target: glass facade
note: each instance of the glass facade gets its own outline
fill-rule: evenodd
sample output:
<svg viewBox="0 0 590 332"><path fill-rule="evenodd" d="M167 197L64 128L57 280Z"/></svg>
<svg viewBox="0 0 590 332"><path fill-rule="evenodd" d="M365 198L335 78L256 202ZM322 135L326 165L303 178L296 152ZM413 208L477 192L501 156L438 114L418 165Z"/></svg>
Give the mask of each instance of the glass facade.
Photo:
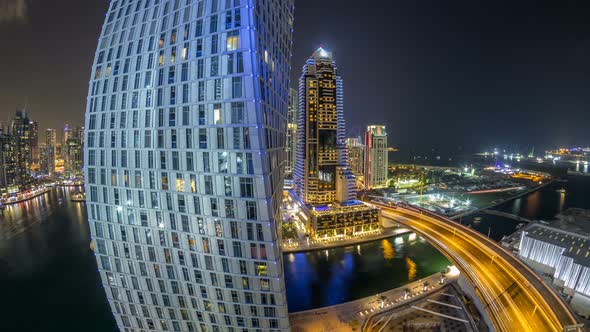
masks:
<svg viewBox="0 0 590 332"><path fill-rule="evenodd" d="M278 226L285 153L289 76L293 23L293 0L112 0L98 44L91 76L85 123L85 175L88 211L93 243L99 270L112 311L121 331L280 331L289 329Z"/></svg>

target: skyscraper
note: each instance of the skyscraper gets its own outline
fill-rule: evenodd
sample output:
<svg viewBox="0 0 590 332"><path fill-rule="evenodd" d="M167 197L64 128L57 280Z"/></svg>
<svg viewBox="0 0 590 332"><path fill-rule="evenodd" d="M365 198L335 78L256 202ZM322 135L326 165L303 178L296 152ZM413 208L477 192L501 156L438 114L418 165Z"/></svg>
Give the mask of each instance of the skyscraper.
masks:
<svg viewBox="0 0 590 332"><path fill-rule="evenodd" d="M28 185L32 183L31 172L32 155L31 152L31 122L23 109L16 112L11 124L11 131L10 133L13 147L14 159L16 170L16 181L15 185L22 191L26 189Z"/></svg>
<svg viewBox="0 0 590 332"><path fill-rule="evenodd" d="M110 6L98 45L92 70L85 123L85 181L89 219L99 270L111 308L121 331L240 331L244 330L286 331L289 327L278 226L284 165L293 10L293 0L275 1L125 1L113 0Z"/></svg>
<svg viewBox="0 0 590 332"><path fill-rule="evenodd" d="M44 173L50 176L54 175L55 171L55 160L56 158L55 145L40 144L39 148L40 152L40 170Z"/></svg>
<svg viewBox="0 0 590 332"><path fill-rule="evenodd" d="M15 156L13 148L12 140L11 136L7 134L3 128L0 128L0 191L3 192L18 191L18 189L10 188L15 186L16 182L16 164L14 158Z"/></svg>
<svg viewBox="0 0 590 332"><path fill-rule="evenodd" d="M331 53L319 47L312 55L303 67L302 74L299 80L299 110L297 156L294 178L294 187L299 197L308 204L322 204L334 202L336 197L336 167L345 165L346 159L341 135L344 131L343 107L341 102L342 98L342 78L338 75L336 66Z"/></svg>
<svg viewBox="0 0 590 332"><path fill-rule="evenodd" d="M288 123L287 126L287 140L286 147L287 159L285 169L285 173L287 177L292 177L292 174L295 167L295 163L297 150L297 134L298 112L299 103L298 94L297 90L291 88L289 91Z"/></svg>
<svg viewBox="0 0 590 332"><path fill-rule="evenodd" d="M62 146L66 146L68 140L74 135L74 131L70 125L69 124L65 124L63 129L62 140Z"/></svg>
<svg viewBox="0 0 590 332"><path fill-rule="evenodd" d="M388 151L387 134L385 126L377 125L372 125L367 127L367 130L365 136L365 143L364 184L367 189L386 187L388 178Z"/></svg>
<svg viewBox="0 0 590 332"><path fill-rule="evenodd" d="M302 74L299 81L299 111L297 130L297 156L294 176L294 189L291 195L299 204L306 216L305 220L308 233L314 238L343 237L377 231L380 227L377 208L356 200L355 177L348 165L344 135L345 127L343 112L343 82L339 75L331 53L319 47L312 55L303 67Z"/></svg>
<svg viewBox="0 0 590 332"><path fill-rule="evenodd" d="M81 126L76 127L76 137L80 143L81 146L85 145L84 144L84 137L85 127L83 126Z"/></svg>
<svg viewBox="0 0 590 332"><path fill-rule="evenodd" d="M346 138L346 144L349 164L352 172L354 174L358 177L363 177L364 153L364 147L360 137Z"/></svg>
<svg viewBox="0 0 590 332"><path fill-rule="evenodd" d="M66 125L67 130L64 130L64 137L68 137L62 148L62 154L64 161L64 171L67 176L74 177L78 177L81 173L83 166L83 160L82 155L83 145L84 127L77 126L73 127Z"/></svg>
<svg viewBox="0 0 590 332"><path fill-rule="evenodd" d="M75 137L70 137L63 148L64 149L65 173L68 176L73 177L77 177L81 174L83 162L82 151L82 146L79 138Z"/></svg>
<svg viewBox="0 0 590 332"><path fill-rule="evenodd" d="M56 130L54 129L46 129L45 134L45 144L48 146L56 146L57 142Z"/></svg>
<svg viewBox="0 0 590 332"><path fill-rule="evenodd" d="M39 161L39 125L37 121L30 121L29 125L30 129L30 146L31 160L31 164L36 164L36 167L38 167Z"/></svg>

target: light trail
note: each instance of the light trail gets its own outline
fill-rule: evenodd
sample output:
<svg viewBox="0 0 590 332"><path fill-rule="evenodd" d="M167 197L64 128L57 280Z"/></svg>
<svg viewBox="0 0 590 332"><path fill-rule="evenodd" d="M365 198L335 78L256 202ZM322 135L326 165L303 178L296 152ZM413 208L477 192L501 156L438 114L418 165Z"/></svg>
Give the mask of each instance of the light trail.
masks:
<svg viewBox="0 0 590 332"><path fill-rule="evenodd" d="M441 251L459 268L468 281L472 284L487 310L497 331L562 331L564 327L576 324L576 320L562 300L529 268L498 244L475 231L441 216L414 208L393 207L377 202L372 203L382 208L382 215L395 221L417 232Z"/></svg>

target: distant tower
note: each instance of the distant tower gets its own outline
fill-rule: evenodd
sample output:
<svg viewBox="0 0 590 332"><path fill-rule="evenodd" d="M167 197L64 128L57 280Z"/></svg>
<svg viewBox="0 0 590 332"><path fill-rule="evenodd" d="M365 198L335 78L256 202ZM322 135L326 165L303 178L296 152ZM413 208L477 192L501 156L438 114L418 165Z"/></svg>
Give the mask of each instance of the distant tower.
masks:
<svg viewBox="0 0 590 332"><path fill-rule="evenodd" d="M386 187L388 178L388 150L387 135L385 126L379 125L372 125L367 127L365 138L365 152L364 175L364 184L367 189Z"/></svg>
<svg viewBox="0 0 590 332"><path fill-rule="evenodd" d="M14 158L14 154L11 136L6 133L4 129L0 129L0 189L3 193L6 191L10 191L11 187L15 185L16 181L16 166Z"/></svg>
<svg viewBox="0 0 590 332"><path fill-rule="evenodd" d="M54 129L46 129L45 134L45 143L47 146L51 146L55 147L57 143L57 139L56 130Z"/></svg>
<svg viewBox="0 0 590 332"><path fill-rule="evenodd" d="M81 146L85 145L84 144L84 137L85 127L83 126L81 126L76 127L76 137L80 143Z"/></svg>
<svg viewBox="0 0 590 332"><path fill-rule="evenodd" d="M26 111L20 110L16 112L11 124L11 133L12 147L16 169L16 184L22 192L28 185L32 183L31 172L32 157L31 148L31 122L27 116Z"/></svg>
<svg viewBox="0 0 590 332"><path fill-rule="evenodd" d="M29 125L30 127L30 143L31 163L34 164L38 165L39 163L39 156L40 158L39 149L39 125L37 121L30 121Z"/></svg>
<svg viewBox="0 0 590 332"><path fill-rule="evenodd" d="M347 150L348 160L352 173L358 176L363 176L364 154L364 147L362 141L360 137L346 138L346 146Z"/></svg>
<svg viewBox="0 0 590 332"><path fill-rule="evenodd" d="M297 157L294 175L294 186L297 193L304 202L311 204L319 204L335 202L336 197L336 175L338 166L346 166L346 156L344 142L344 131L342 78L338 75L337 68L331 53L319 47L312 55L303 67L303 71L299 81L299 119L297 129Z"/></svg>
<svg viewBox="0 0 590 332"><path fill-rule="evenodd" d="M68 140L74 135L72 127L68 124L65 124L63 130L62 140L62 144L65 148L65 144L66 145Z"/></svg>
<svg viewBox="0 0 590 332"><path fill-rule="evenodd" d="M76 137L70 137L63 148L64 149L65 163L65 175L72 177L76 177L80 175L82 170L82 162L83 158L82 151L82 146L80 143L80 139Z"/></svg>

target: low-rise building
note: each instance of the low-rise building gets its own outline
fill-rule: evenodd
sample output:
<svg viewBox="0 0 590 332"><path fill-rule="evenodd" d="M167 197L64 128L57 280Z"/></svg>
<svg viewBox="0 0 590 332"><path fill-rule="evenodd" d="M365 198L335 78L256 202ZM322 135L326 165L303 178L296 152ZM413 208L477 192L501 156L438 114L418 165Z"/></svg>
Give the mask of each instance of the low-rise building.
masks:
<svg viewBox="0 0 590 332"><path fill-rule="evenodd" d="M568 296L573 309L582 316L590 317L590 237L539 224L532 224L522 230L519 248L519 256L537 270L553 277L553 283L563 289L563 293Z"/></svg>
<svg viewBox="0 0 590 332"><path fill-rule="evenodd" d="M326 205L304 206L303 210L309 218L307 228L310 232L311 237L315 239L351 236L355 236L374 231L378 231L381 227L379 219L379 209L371 205L358 201L350 201L345 203L335 203Z"/></svg>

